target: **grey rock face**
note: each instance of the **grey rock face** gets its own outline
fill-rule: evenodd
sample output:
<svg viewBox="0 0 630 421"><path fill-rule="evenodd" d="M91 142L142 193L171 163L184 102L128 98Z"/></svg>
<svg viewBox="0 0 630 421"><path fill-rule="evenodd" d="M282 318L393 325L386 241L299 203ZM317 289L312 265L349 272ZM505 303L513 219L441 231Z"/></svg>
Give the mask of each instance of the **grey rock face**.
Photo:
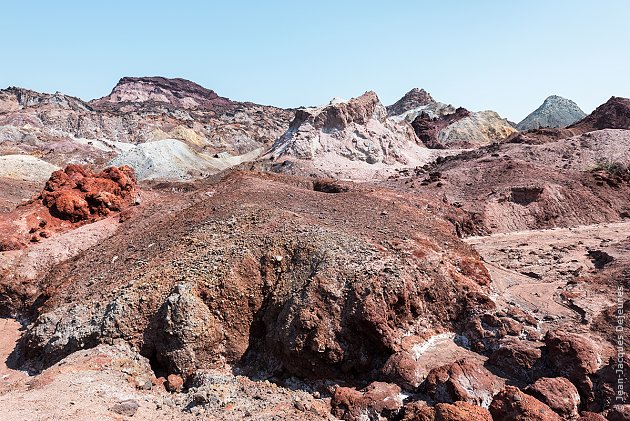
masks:
<svg viewBox="0 0 630 421"><path fill-rule="evenodd" d="M392 105L386 107L388 115L391 116L399 115L413 109L435 103L436 101L432 98L430 94L423 89L414 88L406 93L402 98Z"/></svg>
<svg viewBox="0 0 630 421"><path fill-rule="evenodd" d="M556 95L547 97L540 107L530 114L515 127L520 131L524 131L532 129L545 128L560 128L568 126L586 117L586 115L579 107L576 103L570 100Z"/></svg>

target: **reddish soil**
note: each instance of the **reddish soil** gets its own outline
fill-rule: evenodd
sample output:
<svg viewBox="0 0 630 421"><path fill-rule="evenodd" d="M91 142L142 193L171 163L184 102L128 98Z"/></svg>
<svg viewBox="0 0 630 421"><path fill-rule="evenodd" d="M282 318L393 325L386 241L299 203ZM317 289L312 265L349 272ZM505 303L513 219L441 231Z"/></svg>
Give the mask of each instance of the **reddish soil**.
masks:
<svg viewBox="0 0 630 421"><path fill-rule="evenodd" d="M133 169L124 166L119 168L110 167L96 174L85 166L69 165L65 169L54 172L39 195L27 202L23 203L7 214L0 214L0 251L8 251L24 248L30 243L37 243L51 236L99 219L113 213L119 213L131 206L137 198L136 181Z"/></svg>
<svg viewBox="0 0 630 421"><path fill-rule="evenodd" d="M386 182L354 182L234 170L190 183L146 183L138 188L131 168L110 168L97 173L75 165L54 173L39 196L0 216L0 314L24 321L24 325L0 318L0 404L7 419L124 419L188 418L316 420L320 419L491 420L628 419L629 405L619 404L617 384L630 387L616 369L630 370L630 358L617 352L619 312L630 310L630 303L619 289L630 290L630 198L628 99L614 98L564 132L528 132L512 142L465 151L418 168L405 168ZM108 100L149 112L155 105L146 84L162 89L173 107L183 109L193 100L223 101L215 93L181 82L146 79L126 81ZM321 115L318 125L365 124L365 116L351 102ZM23 201L7 186L7 206ZM375 105L371 95L365 96L363 108Z"/></svg>

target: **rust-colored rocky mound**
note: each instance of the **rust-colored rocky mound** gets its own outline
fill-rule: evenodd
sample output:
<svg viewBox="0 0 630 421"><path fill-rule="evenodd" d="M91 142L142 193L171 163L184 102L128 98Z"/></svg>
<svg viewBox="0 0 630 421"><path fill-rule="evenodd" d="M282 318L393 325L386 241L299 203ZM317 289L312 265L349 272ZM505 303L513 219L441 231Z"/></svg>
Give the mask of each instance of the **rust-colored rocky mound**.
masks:
<svg viewBox="0 0 630 421"><path fill-rule="evenodd" d="M129 166L110 167L98 173L94 173L86 167L77 165L69 165L63 170L54 171L47 183L44 190L40 195L43 205L47 207L52 215L58 218L77 222L108 215L112 211L121 211L125 205L129 205L133 201L136 187L136 178L134 170Z"/></svg>
<svg viewBox="0 0 630 421"><path fill-rule="evenodd" d="M132 343L157 366L187 378L197 370L229 364L251 372L315 379L344 379L352 384L362 379L379 379L381 368L393 353L425 343L435 333L461 331L468 317L494 308L486 293L487 274L477 254L455 236L455 226L440 215L455 209L386 190L357 188L336 193L314 191L312 180L246 173L233 173L217 184L210 184L185 198L188 206L166 202L121 226L116 234L67 265L61 265L43 281L38 316L22 340L21 355L26 360L49 364L74 351L120 338ZM38 297L23 296L25 308Z"/></svg>
<svg viewBox="0 0 630 421"><path fill-rule="evenodd" d="M134 169L126 166L107 168L97 173L84 166L71 164L64 169L53 172L40 194L7 213L0 214L0 252L22 249L29 244L38 243L54 235L64 233L113 213L122 211L133 203L138 196Z"/></svg>
<svg viewBox="0 0 630 421"><path fill-rule="evenodd" d="M490 412L492 415L493 420L502 421L560 421L563 419L548 406L531 396L524 393L517 388L512 386L508 386L496 395L490 407Z"/></svg>
<svg viewBox="0 0 630 421"><path fill-rule="evenodd" d="M492 397L500 390L503 385L499 379L481 365L473 361L464 359L437 368L431 371L427 376L425 388L427 394L437 402L452 403L459 401L465 402L479 406L488 407L492 401Z"/></svg>
<svg viewBox="0 0 630 421"><path fill-rule="evenodd" d="M605 103L596 108L592 113L576 123L568 127L578 129L582 132L586 132L610 128L613 129L630 129L630 99L626 98L613 96Z"/></svg>
<svg viewBox="0 0 630 421"><path fill-rule="evenodd" d="M535 397L539 400L546 404L555 411L566 419L575 419L578 415L578 409L580 402L580 396L575 386L567 379L562 377L548 378L543 377L527 388L526 387L525 392Z"/></svg>

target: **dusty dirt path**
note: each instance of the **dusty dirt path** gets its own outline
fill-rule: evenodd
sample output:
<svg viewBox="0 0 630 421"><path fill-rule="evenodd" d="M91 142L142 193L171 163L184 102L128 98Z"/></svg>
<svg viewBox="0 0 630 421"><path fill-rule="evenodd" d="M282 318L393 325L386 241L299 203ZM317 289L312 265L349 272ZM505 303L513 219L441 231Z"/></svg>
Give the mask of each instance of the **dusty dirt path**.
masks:
<svg viewBox="0 0 630 421"><path fill-rule="evenodd" d="M15 320L11 319L0 318L0 394L1 394L10 389L18 382L28 377L26 373L12 369L7 366L7 359L12 352L21 334L20 330L21 326L20 323Z"/></svg>
<svg viewBox="0 0 630 421"><path fill-rule="evenodd" d="M561 296L561 292L570 290L578 276L589 273L596 273L598 269L593 258L593 252L603 252L615 259L627 259L626 254L616 249L616 245L630 237L630 221L573 227L500 233L484 236L468 237L465 241L474 246L483 258L492 278L493 297L499 305L512 303L533 314L540 320L553 320L582 319L585 315L593 315L612 303L614 298L605 291L582 291L581 296L569 303ZM576 311L576 306L582 310Z"/></svg>

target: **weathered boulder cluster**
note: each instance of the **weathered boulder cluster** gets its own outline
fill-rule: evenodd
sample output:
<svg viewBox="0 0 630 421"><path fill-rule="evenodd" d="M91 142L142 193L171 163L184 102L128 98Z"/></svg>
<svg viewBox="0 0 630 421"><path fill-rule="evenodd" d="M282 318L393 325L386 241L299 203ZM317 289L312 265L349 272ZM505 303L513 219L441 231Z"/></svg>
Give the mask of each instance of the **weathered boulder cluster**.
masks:
<svg viewBox="0 0 630 421"><path fill-rule="evenodd" d="M371 416L391 417L395 414L406 419L461 419L454 415L437 415L441 412L460 412L472 407L481 419L511 420L516 419L528 420L535 419L548 420L577 419L582 411L615 413L623 408L615 405L620 401L615 397L614 384L609 374L611 367L606 359L613 354L610 345L596 343L579 335L558 330L548 332L543 341L506 341L502 339L484 354L491 356L484 364L477 359L466 358L432 369L420 385L415 389L404 383L397 384L376 382L361 390L341 387L336 390L332 403L334 413L345 419L358 420ZM434 407L409 399L403 400L400 396L413 396L417 394L426 395ZM521 388L509 384L520 384ZM498 352L504 356L497 357Z"/></svg>
<svg viewBox="0 0 630 421"><path fill-rule="evenodd" d="M129 204L136 199L136 179L134 170L128 166L114 167L109 167L98 173L94 173L86 167L77 165L69 165L63 170L54 171L47 182L44 190L41 194L42 204L48 208L53 216L75 222L83 221L107 215L111 212L121 212L124 206Z"/></svg>

